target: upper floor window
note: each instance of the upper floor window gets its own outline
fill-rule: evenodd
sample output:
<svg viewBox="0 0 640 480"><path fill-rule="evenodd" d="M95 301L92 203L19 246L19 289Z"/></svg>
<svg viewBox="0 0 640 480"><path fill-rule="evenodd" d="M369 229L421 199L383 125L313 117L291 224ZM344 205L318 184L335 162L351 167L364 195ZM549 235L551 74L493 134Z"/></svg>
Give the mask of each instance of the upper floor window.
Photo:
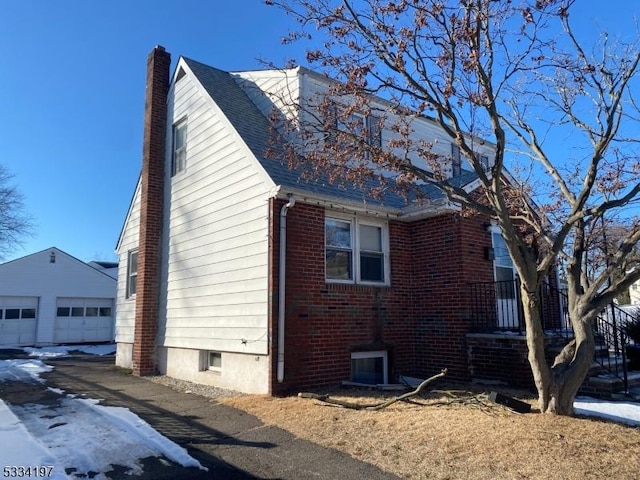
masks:
<svg viewBox="0 0 640 480"><path fill-rule="evenodd" d="M486 172L490 170L489 157L486 155L477 154L478 161L482 169Z"/></svg>
<svg viewBox="0 0 640 480"><path fill-rule="evenodd" d="M173 126L173 131L172 142L173 146L172 153L172 167L171 171L173 176L180 172L184 171L186 167L187 128L187 124L186 120L182 120Z"/></svg>
<svg viewBox="0 0 640 480"><path fill-rule="evenodd" d="M460 176L462 167L460 147L456 144L452 143L451 146L452 170L452 176Z"/></svg>
<svg viewBox="0 0 640 480"><path fill-rule="evenodd" d="M331 109L332 121L331 121L333 132L329 132L329 139L335 141L335 137L334 132L338 130L364 139L369 146L376 148L381 148L382 144L382 133L381 118L374 115L370 115L366 116L359 112L353 112L347 115L339 114L337 105L333 105Z"/></svg>
<svg viewBox="0 0 640 480"><path fill-rule="evenodd" d="M325 222L325 245L326 279L332 281L355 283L388 283L388 228L386 224L367 220L334 218L326 217Z"/></svg>
<svg viewBox="0 0 640 480"><path fill-rule="evenodd" d="M127 270L126 293L126 297L129 298L135 296L137 288L138 257L138 250L133 250L128 253Z"/></svg>

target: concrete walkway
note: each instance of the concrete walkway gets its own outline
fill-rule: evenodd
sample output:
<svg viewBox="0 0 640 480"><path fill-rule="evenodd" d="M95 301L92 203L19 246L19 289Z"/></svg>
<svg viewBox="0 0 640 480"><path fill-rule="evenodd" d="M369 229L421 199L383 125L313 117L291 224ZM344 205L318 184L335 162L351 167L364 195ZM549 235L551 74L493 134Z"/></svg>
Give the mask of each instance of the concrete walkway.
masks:
<svg viewBox="0 0 640 480"><path fill-rule="evenodd" d="M137 478L152 479L289 479L293 480L310 479L326 480L347 479L387 480L398 478L336 450L328 449L298 438L279 428L265 425L255 417L244 412L221 404L214 400L196 395L178 392L168 387L136 377L114 367L113 357L74 356L63 359L46 360L55 370L41 376L46 379L46 386L64 389L66 393L83 394L90 398L101 399L103 405L127 407L159 432L187 449L190 454L208 468L209 472L173 465L169 467L151 459L145 465L145 474L141 477L121 476L130 480ZM17 402L20 392L6 392L2 394L11 396L10 401ZM30 401L34 401L34 392L23 392Z"/></svg>

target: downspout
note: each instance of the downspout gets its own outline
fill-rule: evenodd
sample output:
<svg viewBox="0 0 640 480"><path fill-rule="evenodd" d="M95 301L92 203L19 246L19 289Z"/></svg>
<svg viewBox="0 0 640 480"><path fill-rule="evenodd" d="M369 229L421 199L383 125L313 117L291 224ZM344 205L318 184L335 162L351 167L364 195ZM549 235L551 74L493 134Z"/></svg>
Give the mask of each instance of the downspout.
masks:
<svg viewBox="0 0 640 480"><path fill-rule="evenodd" d="M294 196L290 194L288 203L282 206L280 213L279 253L279 279L278 283L279 295L278 318L278 351L277 374L277 379L278 383L282 383L284 379L284 364L285 336L285 301L286 263L286 235L287 231L286 218L288 210L295 205L295 200Z"/></svg>

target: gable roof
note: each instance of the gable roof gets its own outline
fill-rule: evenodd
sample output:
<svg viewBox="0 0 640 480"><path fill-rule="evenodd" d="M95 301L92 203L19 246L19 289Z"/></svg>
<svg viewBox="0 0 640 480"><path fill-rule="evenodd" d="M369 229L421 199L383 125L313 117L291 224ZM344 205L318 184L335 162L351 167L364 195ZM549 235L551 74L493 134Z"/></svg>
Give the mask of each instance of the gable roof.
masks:
<svg viewBox="0 0 640 480"><path fill-rule="evenodd" d="M113 277L101 270L96 268L89 264L65 252L54 246L37 252L36 252L8 261L0 264L0 272L3 268L12 267L28 261L38 256L48 257L50 256L55 260L50 263L55 263L56 256L65 257L70 260L72 264L92 275L96 274L102 277L105 277L114 281Z"/></svg>
<svg viewBox="0 0 640 480"><path fill-rule="evenodd" d="M267 150L284 151L283 145L276 144L269 121L259 109L236 80L232 74L185 57L181 57L211 98L222 111L275 184L287 189L333 199L337 201L356 202L399 211L409 206L406 198L394 192L388 192L376 199L367 193L381 184L374 180L367 181L363 189L352 185L346 186L331 183L325 179L310 180L302 179L302 170L289 168L287 162L267 155ZM446 200L444 193L434 185L426 185L423 190L424 199L435 202L442 202ZM461 183L466 185L474 180L477 175L473 172L466 171L459 177Z"/></svg>

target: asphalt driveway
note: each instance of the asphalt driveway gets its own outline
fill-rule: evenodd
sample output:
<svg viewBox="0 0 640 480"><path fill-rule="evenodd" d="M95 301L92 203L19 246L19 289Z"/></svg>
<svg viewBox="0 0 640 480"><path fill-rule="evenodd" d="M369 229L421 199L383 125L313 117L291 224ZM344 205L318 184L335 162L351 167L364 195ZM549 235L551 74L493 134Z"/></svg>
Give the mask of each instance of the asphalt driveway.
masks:
<svg viewBox="0 0 640 480"><path fill-rule="evenodd" d="M46 388L53 387L90 398L102 400L101 404L128 408L162 434L183 447L209 471L204 471L150 458L144 461L144 475L135 477L116 470L109 475L113 479L231 479L373 479L395 479L399 478L335 450L328 449L298 438L279 428L265 425L257 418L244 412L221 404L213 399L176 391L168 387L136 377L114 366L113 356L100 357L81 355L57 359L47 359L46 363L55 367L52 371L41 375L45 380L45 384L13 382L0 383L0 398L11 404L41 403L45 404L57 401L60 396ZM3 351L3 357L16 354L20 351Z"/></svg>

